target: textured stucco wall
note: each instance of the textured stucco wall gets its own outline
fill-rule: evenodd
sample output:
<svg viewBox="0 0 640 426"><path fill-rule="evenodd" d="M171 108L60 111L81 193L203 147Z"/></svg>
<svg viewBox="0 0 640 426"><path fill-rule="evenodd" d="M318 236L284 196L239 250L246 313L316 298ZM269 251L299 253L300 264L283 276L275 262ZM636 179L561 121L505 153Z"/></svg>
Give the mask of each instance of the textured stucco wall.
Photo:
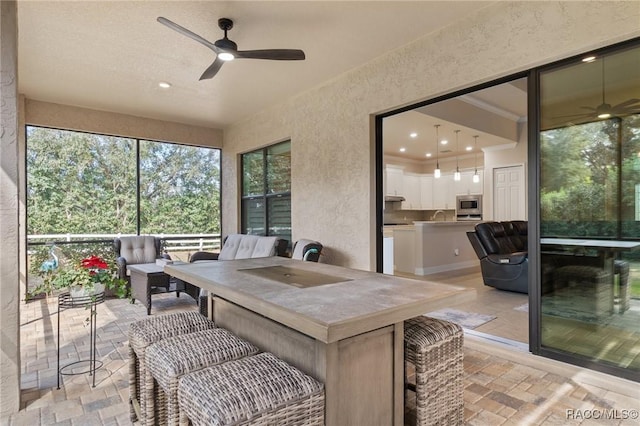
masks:
<svg viewBox="0 0 640 426"><path fill-rule="evenodd" d="M381 57L322 86L279 104L225 130L223 158L223 234L237 232L239 228L238 177L238 154L288 138L292 138L292 213L293 239L306 238L319 239L327 248L326 262L362 269L375 269L375 177L371 115L509 75L593 49L640 36L640 1L623 2L498 2L455 24Z"/></svg>
<svg viewBox="0 0 640 426"><path fill-rule="evenodd" d="M18 171L18 107L17 84L17 14L15 1L1 1L0 6L0 90L1 106L0 123L1 127L0 136L0 238L2 242L2 256L0 256L0 374L2 381L0 388L0 416L4 417L18 410L20 401L20 358L19 347L20 343L19 322L19 231L18 214L19 210L18 191L19 186Z"/></svg>
<svg viewBox="0 0 640 426"><path fill-rule="evenodd" d="M214 129L121 114L39 101L26 98L25 105L25 120L27 124L120 136L179 143L222 148L222 130Z"/></svg>

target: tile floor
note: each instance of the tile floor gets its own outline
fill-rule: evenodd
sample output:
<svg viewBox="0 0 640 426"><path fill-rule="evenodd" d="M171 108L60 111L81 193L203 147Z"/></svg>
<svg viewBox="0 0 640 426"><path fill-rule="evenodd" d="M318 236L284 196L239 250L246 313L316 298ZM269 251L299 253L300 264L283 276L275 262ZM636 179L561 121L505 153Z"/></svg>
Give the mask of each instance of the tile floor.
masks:
<svg viewBox="0 0 640 426"><path fill-rule="evenodd" d="M638 387L636 383L531 355L519 348L488 341L479 333L470 333L465 335L465 422L470 425L578 425L639 425L636 419L597 420L570 419L567 413L575 413L574 417L585 417L600 413L623 417L627 410L638 409ZM60 390L56 389L56 321L56 299L31 302L21 306L22 410L8 418L0 419L1 425L130 425L128 403L127 333L129 323L146 317L145 308L139 304L132 305L125 300L111 299L98 306L97 323L97 353L104 366L97 371L95 388L91 387L91 378L86 374L65 377ZM73 309L61 312L61 363L86 358L88 353L87 311L83 309ZM196 310L195 302L186 294L177 299L174 294L154 295L152 315L185 310ZM408 411L407 424L411 424L412 412Z"/></svg>
<svg viewBox="0 0 640 426"><path fill-rule="evenodd" d="M491 315L496 315L495 319L479 326L474 331L493 335L512 340L528 345L528 311L515 309L528 302L528 295L498 290L483 284L479 266L477 267L445 272L421 277L413 275L402 275L412 278L468 287L476 290L476 299L462 304L456 305L456 309L468 312Z"/></svg>

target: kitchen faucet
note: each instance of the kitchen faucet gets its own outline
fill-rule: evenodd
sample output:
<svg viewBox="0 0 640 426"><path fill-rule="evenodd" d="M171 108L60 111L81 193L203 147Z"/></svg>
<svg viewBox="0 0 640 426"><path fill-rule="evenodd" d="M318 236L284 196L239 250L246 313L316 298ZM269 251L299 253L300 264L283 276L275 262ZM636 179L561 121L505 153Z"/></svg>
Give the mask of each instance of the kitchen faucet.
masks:
<svg viewBox="0 0 640 426"><path fill-rule="evenodd" d="M444 211L442 210L438 210L432 215L431 220L434 221L435 221L438 214L441 213L442 213L443 217L443 221L447 220L446 219L446 216Z"/></svg>

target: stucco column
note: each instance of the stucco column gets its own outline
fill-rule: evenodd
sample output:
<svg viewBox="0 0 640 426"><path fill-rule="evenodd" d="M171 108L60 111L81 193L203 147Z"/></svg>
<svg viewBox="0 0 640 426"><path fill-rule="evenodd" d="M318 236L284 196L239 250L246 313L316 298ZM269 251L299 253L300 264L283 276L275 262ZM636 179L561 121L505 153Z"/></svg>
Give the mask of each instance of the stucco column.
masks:
<svg viewBox="0 0 640 426"><path fill-rule="evenodd" d="M0 258L0 374L2 382L0 389L0 414L3 418L19 410L20 402L20 363L19 312L20 298L19 285L20 281L19 268L19 211L18 190L19 186L18 171L18 127L17 64L17 1L4 1L0 2L0 103L1 107L0 122L0 239L2 243L2 254Z"/></svg>

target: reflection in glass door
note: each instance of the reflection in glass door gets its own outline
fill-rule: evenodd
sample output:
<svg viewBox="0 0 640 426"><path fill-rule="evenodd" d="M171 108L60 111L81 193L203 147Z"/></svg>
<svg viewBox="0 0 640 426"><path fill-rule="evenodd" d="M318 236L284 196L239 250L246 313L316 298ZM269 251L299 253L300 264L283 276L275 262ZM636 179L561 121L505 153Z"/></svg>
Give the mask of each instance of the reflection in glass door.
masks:
<svg viewBox="0 0 640 426"><path fill-rule="evenodd" d="M625 371L637 375L640 371L640 194L637 188L640 184L640 47L636 46L586 58L540 73L540 209L541 345L543 349L588 363L594 362L618 373Z"/></svg>

